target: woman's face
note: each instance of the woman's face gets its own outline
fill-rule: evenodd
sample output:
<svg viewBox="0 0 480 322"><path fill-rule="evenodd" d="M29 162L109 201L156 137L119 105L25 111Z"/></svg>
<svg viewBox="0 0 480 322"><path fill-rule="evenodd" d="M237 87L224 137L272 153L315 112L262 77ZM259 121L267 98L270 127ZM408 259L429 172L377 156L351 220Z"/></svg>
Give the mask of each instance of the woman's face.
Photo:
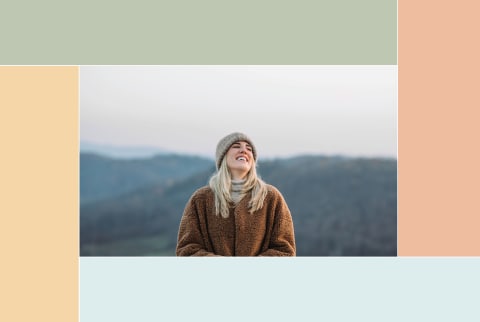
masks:
<svg viewBox="0 0 480 322"><path fill-rule="evenodd" d="M226 154L226 159L227 165L232 175L232 179L243 179L247 175L251 168L253 164L254 160L252 148L248 142L242 141L238 141L233 144L229 149Z"/></svg>

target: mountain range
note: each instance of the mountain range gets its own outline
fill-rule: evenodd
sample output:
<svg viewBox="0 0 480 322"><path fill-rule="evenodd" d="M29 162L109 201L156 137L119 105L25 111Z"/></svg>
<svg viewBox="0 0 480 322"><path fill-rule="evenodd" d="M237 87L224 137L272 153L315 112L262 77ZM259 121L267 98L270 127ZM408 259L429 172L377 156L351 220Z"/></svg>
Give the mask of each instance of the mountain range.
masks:
<svg viewBox="0 0 480 322"><path fill-rule="evenodd" d="M82 205L89 202L101 200L132 192L140 188L153 184L160 185L164 187L172 185L179 180L187 177L197 172L208 168L213 164L212 160L207 159L195 156L183 156L172 154L155 156L142 159L116 159L90 153L80 153L80 200Z"/></svg>

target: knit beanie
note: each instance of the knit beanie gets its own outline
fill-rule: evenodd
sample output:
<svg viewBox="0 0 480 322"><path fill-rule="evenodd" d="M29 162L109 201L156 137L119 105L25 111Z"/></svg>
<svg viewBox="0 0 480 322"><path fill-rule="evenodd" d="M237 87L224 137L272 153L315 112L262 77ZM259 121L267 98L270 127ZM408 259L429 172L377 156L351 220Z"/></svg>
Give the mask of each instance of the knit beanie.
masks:
<svg viewBox="0 0 480 322"><path fill-rule="evenodd" d="M241 141L245 141L249 143L252 148L253 157L256 161L257 157L256 149L251 139L247 135L238 132L234 132L221 139L217 145L216 152L216 164L217 170L219 169L222 161L225 155L231 146L236 142Z"/></svg>

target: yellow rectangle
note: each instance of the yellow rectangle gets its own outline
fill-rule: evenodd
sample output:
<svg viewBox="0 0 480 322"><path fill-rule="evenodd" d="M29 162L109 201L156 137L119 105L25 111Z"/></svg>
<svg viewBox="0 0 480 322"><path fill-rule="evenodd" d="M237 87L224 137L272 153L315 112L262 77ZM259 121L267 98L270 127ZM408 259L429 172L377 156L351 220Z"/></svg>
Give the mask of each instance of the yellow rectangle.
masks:
<svg viewBox="0 0 480 322"><path fill-rule="evenodd" d="M78 172L78 67L21 67L1 66L0 71L0 104L1 108L0 129L1 164L0 168L1 188L0 212L2 220L0 231L2 260L0 280L3 295L0 313L0 321L76 321L78 317L78 191L79 187Z"/></svg>

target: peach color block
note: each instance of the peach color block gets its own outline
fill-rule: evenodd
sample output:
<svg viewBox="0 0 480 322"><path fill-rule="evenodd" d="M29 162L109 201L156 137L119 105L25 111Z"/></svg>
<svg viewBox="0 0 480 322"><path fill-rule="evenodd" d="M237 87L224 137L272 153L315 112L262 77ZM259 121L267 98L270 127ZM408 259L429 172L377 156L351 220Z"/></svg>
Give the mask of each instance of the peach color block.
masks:
<svg viewBox="0 0 480 322"><path fill-rule="evenodd" d="M398 29L399 107L398 158L398 256L480 256L480 139L479 60L480 54L478 40L480 3L475 1L398 1L399 24Z"/></svg>

